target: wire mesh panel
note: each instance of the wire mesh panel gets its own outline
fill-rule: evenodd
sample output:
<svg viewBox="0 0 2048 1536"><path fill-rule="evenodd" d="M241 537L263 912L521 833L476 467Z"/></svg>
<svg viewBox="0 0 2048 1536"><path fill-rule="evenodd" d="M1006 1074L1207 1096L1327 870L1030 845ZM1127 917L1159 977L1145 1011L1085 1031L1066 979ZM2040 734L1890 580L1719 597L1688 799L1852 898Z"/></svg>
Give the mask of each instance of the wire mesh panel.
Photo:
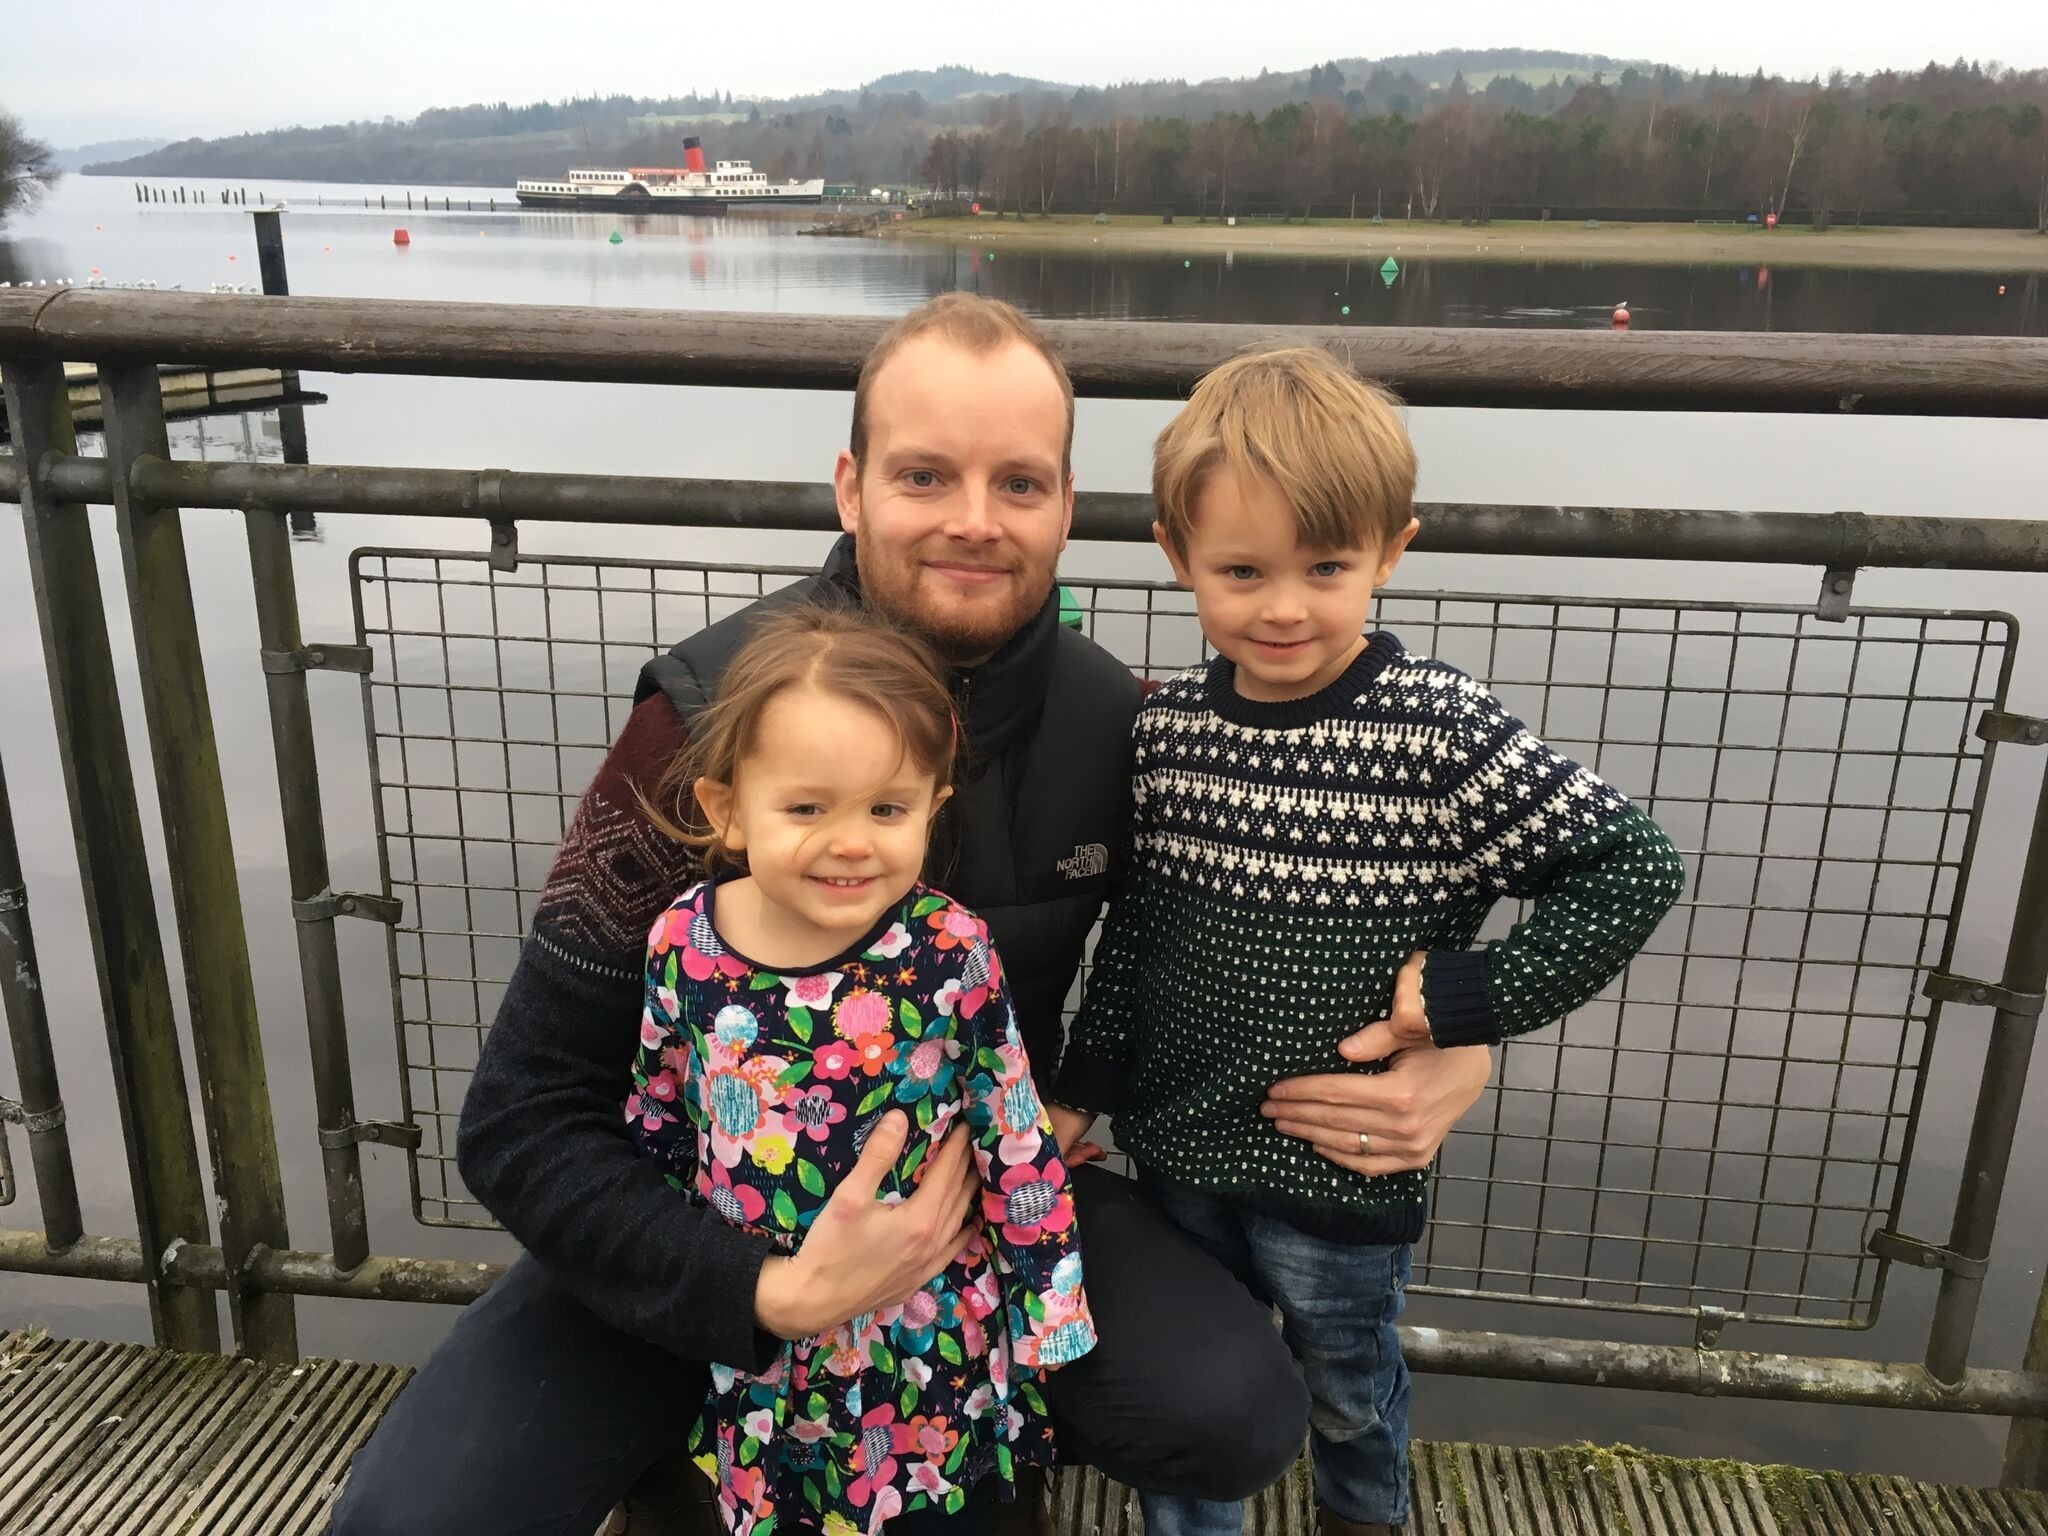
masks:
<svg viewBox="0 0 2048 1536"><path fill-rule="evenodd" d="M1504 1047L1497 1082L1446 1145L1416 1269L1417 1290L1861 1327L1875 1318L1885 1266L1865 1249L1869 1231L1896 1219L1935 1006L1919 999L1919 976L1945 965L1970 859L1990 751L1973 734L1979 714L2002 703L2016 628L2005 615L1861 610L1835 624L1786 607L1435 595L1387 595L1378 615L1416 653L1435 655L1485 680L1532 729L1627 792L1672 835L1688 863L1687 893L1624 976L1563 1024ZM453 1175L453 1135L462 1094L557 838L626 712L638 666L654 651L803 571L549 559L495 572L480 556L364 551L355 558L361 634L377 658L366 692L390 889L408 903L392 947L407 1113L425 1132L415 1163L417 1209L427 1222L477 1225L485 1219ZM1165 677L1207 654L1186 594L1149 583L1068 580L1084 628L1142 675ZM1483 937L1502 933L1518 914L1504 906Z"/></svg>

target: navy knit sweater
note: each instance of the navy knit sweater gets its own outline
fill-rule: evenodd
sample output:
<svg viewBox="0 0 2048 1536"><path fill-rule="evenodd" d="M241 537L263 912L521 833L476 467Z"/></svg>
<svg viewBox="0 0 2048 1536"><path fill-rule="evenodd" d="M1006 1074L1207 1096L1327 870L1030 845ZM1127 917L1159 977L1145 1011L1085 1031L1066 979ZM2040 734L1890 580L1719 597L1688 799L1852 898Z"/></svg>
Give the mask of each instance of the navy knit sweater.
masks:
<svg viewBox="0 0 2048 1536"><path fill-rule="evenodd" d="M1438 1045L1488 1044L1555 1020L1597 994L1636 953L1682 890L1684 867L1666 836L1613 788L1534 738L1482 685L1449 665L1408 654L1393 635L1379 632L1337 681L1310 698L1267 704L1239 696L1231 663L1220 658L1166 683L1143 706L1135 728L1134 847L1100 942L1053 1098L1078 1109L1113 1113L1117 1143L1140 1163L1184 1184L1241 1201L1339 1242L1413 1242L1424 1226L1425 1172L1367 1178L1338 1167L1260 1116L1266 1089L1285 1077L1350 1069L1335 1049L1343 1038L1389 1013L1396 974L1411 952L1426 951L1423 1007ZM1504 939L1476 952L1469 946L1500 897L1532 898L1531 913Z"/></svg>

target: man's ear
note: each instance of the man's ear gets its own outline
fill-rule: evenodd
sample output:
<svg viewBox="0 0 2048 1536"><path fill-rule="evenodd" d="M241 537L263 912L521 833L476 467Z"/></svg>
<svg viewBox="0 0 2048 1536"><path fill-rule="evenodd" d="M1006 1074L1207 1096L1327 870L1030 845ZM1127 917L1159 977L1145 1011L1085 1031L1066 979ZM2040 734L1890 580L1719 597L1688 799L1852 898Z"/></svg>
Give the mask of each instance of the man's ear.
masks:
<svg viewBox="0 0 2048 1536"><path fill-rule="evenodd" d="M849 534L857 533L860 516L860 466L850 449L842 449L836 460L833 479L836 506L843 531Z"/></svg>
<svg viewBox="0 0 2048 1536"><path fill-rule="evenodd" d="M693 782L693 792L709 826L726 849L737 852L744 847L743 836L731 822L734 794L732 785L701 776Z"/></svg>
<svg viewBox="0 0 2048 1536"><path fill-rule="evenodd" d="M1381 547L1380 562L1373 585L1376 589L1387 584L1412 540L1419 530L1419 520L1412 517L1406 527Z"/></svg>
<svg viewBox="0 0 2048 1536"><path fill-rule="evenodd" d="M1185 589L1192 590L1190 574L1184 559L1169 536L1162 523L1155 521L1152 525L1152 533L1155 541L1168 561L1178 585Z"/></svg>

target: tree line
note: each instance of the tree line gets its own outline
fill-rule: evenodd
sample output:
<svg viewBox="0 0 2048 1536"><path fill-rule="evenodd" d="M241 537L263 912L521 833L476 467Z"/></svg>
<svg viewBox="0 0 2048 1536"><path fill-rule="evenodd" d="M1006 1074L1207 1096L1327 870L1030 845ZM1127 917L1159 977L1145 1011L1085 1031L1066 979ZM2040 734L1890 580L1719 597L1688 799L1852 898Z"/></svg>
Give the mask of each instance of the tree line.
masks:
<svg viewBox="0 0 2048 1536"><path fill-rule="evenodd" d="M1266 111L1079 121L1067 106L1006 99L978 126L936 131L918 163L918 180L940 197L977 198L989 207L1022 214L1099 210L1441 218L1528 214L1548 208L1695 217L1765 215L1820 224L1878 218L2030 225L2048 234L2048 71L1994 72L1962 63L1913 73L1800 83L1756 76L1674 98L1655 88L1624 91L1602 81L1582 83L1555 112L1544 115L1453 84L1416 113L1354 113L1334 91Z"/></svg>
<svg viewBox="0 0 2048 1536"><path fill-rule="evenodd" d="M749 158L769 176L915 187L1018 214L1103 211L1429 218L1595 214L1675 218L1768 215L1801 222L1909 221L2048 226L2048 71L2003 70L1970 62L1807 81L1684 71L1510 50L1327 62L1304 70L1205 82L1143 81L1105 87L986 90L1016 81L949 66L861 89L772 102L710 89L665 97L592 96L517 107L503 102L431 111L414 120L338 124L183 143L96 172L497 185L578 165L675 165L684 133L699 133L713 158Z"/></svg>

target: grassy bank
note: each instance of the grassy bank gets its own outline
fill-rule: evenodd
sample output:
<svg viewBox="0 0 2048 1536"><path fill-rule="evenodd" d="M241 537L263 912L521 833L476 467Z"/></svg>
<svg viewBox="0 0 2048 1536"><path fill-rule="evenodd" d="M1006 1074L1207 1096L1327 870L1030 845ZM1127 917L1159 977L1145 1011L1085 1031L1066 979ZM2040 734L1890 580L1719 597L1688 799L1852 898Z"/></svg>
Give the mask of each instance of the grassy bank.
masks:
<svg viewBox="0 0 2048 1536"><path fill-rule="evenodd" d="M1369 221L1251 222L1232 227L1182 218L1168 226L1155 217L1117 216L1102 224L1085 215L998 219L987 215L977 218L931 218L881 226L884 238L1065 251L1125 250L1186 257L1225 252L1257 254L1517 262L1565 260L1603 263L1759 265L1966 271L2014 274L2048 271L2048 238L2030 231L1932 228L1785 228L1767 232L1749 226L1607 222L1594 229L1569 223L1498 222L1482 227L1399 221L1373 226Z"/></svg>

